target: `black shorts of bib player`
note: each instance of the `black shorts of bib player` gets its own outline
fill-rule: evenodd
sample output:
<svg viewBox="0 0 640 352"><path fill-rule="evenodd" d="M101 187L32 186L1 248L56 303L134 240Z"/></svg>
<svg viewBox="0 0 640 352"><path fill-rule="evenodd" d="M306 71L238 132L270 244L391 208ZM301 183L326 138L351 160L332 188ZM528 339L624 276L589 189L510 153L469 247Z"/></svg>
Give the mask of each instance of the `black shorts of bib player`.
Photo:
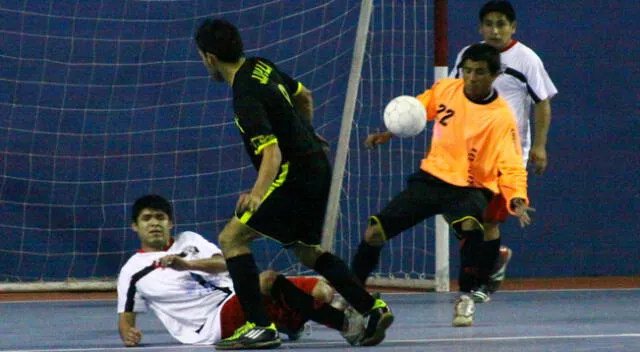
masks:
<svg viewBox="0 0 640 352"><path fill-rule="evenodd" d="M273 323L269 320L262 304L259 287L258 270L249 246L251 241L261 236L269 237L292 249L299 261L325 277L336 290L359 312L367 317L361 340L356 344L365 345L376 345L384 339L386 329L392 324L393 316L384 301L371 297L343 260L319 247L331 178L331 167L323 148L323 139L316 134L312 125L313 104L311 92L299 82L280 70L274 63L265 58L244 56L242 40L238 29L225 19L204 20L195 36L199 53L213 80L227 83L232 87L235 122L246 148L258 173L253 189L239 196L234 215L219 235L219 241L238 297L245 311L248 322L232 336L218 343L216 349L272 348L279 345L280 341Z"/></svg>
<svg viewBox="0 0 640 352"><path fill-rule="evenodd" d="M424 220L437 214L441 214L450 221L456 230L455 235L464 245L460 245L461 255L461 272L458 278L460 287L463 292L468 292L477 286L476 276L464 272L464 268L474 267L479 260L478 255L473 249L481 245L481 236L462 236L461 233L471 233L475 231L463 231L461 227L463 222L468 219L481 219L488 204L493 195L489 190L481 188L461 187L449 184L422 170L419 170L408 178L407 187L390 201L384 209L369 219L369 226L383 229L385 241L389 241L404 231L413 227ZM361 274L360 279L364 281L372 268L368 265L375 265L376 261L359 263L354 259L354 270L356 275Z"/></svg>

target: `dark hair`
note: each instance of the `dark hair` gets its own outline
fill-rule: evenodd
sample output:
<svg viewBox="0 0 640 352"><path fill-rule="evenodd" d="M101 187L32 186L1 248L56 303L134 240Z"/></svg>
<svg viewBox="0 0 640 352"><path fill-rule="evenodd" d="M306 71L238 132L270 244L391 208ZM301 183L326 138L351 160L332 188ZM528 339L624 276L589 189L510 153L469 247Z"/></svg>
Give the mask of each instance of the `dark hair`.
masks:
<svg viewBox="0 0 640 352"><path fill-rule="evenodd" d="M480 21L483 21L484 17L489 13L493 12L497 12L502 14L506 17L509 22L513 22L516 20L516 16L515 11L513 7L509 1L503 0L493 0L484 4L480 10L479 15Z"/></svg>
<svg viewBox="0 0 640 352"><path fill-rule="evenodd" d="M485 43L480 43L469 46L463 53L458 69L462 66L466 60L471 60L476 62L481 61L486 62L488 67L491 74L495 74L500 71L501 68L500 53L497 49L490 45Z"/></svg>
<svg viewBox="0 0 640 352"><path fill-rule="evenodd" d="M244 56L242 39L238 30L233 24L223 19L217 19L213 20L207 19L199 26L194 38L198 47L202 52L214 54L220 61L231 63L237 62L240 58Z"/></svg>
<svg viewBox="0 0 640 352"><path fill-rule="evenodd" d="M173 213L171 205L168 200L161 196L153 194L149 194L141 197L136 200L132 208L132 221L136 223L138 217L143 210L146 209L158 210L166 213L169 219L173 221Z"/></svg>

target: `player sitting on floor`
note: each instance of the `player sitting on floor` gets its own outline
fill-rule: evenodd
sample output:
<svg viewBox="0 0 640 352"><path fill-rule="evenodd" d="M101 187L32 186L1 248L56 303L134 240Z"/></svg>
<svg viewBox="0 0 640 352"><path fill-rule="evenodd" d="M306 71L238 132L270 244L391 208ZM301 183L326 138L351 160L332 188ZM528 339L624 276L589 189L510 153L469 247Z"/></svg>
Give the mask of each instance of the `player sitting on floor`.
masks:
<svg viewBox="0 0 640 352"><path fill-rule="evenodd" d="M119 332L125 346L137 346L142 338L142 333L136 326L136 313L151 309L174 338L185 344L213 344L232 335L246 321L245 314L234 291L233 285L226 269L226 263L219 248L195 232L182 232L172 237L173 215L170 203L161 196L149 195L136 200L132 213L132 228L139 236L142 248L129 259L120 271L117 287L118 294ZM260 273L260 288L264 298L264 307L281 332L286 333L296 339L307 320L313 320L340 331L350 344L358 343L364 331L364 324L362 316L351 311L342 312L330 306L334 291L330 286L316 278L304 277L288 278L271 270ZM291 285L313 296L314 300L306 302L289 294ZM326 324L328 316L342 319L343 324L339 327Z"/></svg>

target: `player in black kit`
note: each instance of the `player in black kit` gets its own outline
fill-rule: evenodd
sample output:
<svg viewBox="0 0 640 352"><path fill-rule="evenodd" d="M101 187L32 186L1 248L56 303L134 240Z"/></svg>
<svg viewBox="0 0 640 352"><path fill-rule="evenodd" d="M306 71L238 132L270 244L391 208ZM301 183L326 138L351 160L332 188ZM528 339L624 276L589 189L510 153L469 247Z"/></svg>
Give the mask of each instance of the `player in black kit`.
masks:
<svg viewBox="0 0 640 352"><path fill-rule="evenodd" d="M244 56L242 40L237 27L225 20L204 20L198 29L195 39L204 64L215 81L226 82L233 88L233 103L236 124L242 136L246 149L259 173L253 187L249 192L240 195L233 217L219 235L219 241L238 297L245 311L247 323L232 336L217 343L216 349L274 348L280 344L278 333L263 307L259 289L258 270L249 246L252 240L260 236L265 236L280 242L284 247L291 248L300 261L320 274L365 318L360 336L351 343L361 345L378 345L385 337L386 329L393 323L393 315L385 302L370 295L341 259L320 247L323 223L331 182L331 168L324 147L323 139L316 135L311 123L313 109L311 92L300 83L278 69L274 63L259 57L248 58ZM298 297L301 306L314 298L290 284L288 295ZM335 314L336 318L344 319L344 315ZM329 321L332 312L327 310ZM331 325L344 324L337 321Z"/></svg>

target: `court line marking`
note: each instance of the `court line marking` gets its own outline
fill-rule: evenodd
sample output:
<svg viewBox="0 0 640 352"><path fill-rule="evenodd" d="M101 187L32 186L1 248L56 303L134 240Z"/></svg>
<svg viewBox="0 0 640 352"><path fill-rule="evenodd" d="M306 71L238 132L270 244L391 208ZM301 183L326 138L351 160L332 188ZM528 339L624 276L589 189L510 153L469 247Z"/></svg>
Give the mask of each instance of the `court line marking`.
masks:
<svg viewBox="0 0 640 352"><path fill-rule="evenodd" d="M569 292L588 292L611 291L640 291L640 288L611 288L609 289L606 288L602 289L553 289L519 290L500 290L500 294L505 293L512 294L532 292L540 293ZM1 298L2 293L13 293L11 292L4 292L0 291L0 304L32 303L44 303L67 302L116 302L117 298L103 298L93 299L89 298L85 299L78 298L64 299L53 299L31 300L20 300L2 301ZM381 292L385 295L418 295L435 293L436 294L456 294L458 293L453 291L447 292L437 292L429 291L427 292Z"/></svg>
<svg viewBox="0 0 640 352"><path fill-rule="evenodd" d="M493 337L466 337L444 338L401 340L385 340L384 346L409 344L424 343L451 342L460 342L513 341L540 340L591 339L614 338L640 338L640 333L622 333L620 334L599 334L577 335L553 335L523 336ZM2 350L2 352L64 352L87 351L115 351L124 350L128 351L143 350L182 349L211 349L212 345L181 345L146 346L142 347L112 347L90 348L72 348L50 349L7 350ZM344 341L330 340L325 341L307 342L298 342L286 343L286 346L294 348L303 346L312 347L314 346L325 347L330 344L344 344Z"/></svg>

